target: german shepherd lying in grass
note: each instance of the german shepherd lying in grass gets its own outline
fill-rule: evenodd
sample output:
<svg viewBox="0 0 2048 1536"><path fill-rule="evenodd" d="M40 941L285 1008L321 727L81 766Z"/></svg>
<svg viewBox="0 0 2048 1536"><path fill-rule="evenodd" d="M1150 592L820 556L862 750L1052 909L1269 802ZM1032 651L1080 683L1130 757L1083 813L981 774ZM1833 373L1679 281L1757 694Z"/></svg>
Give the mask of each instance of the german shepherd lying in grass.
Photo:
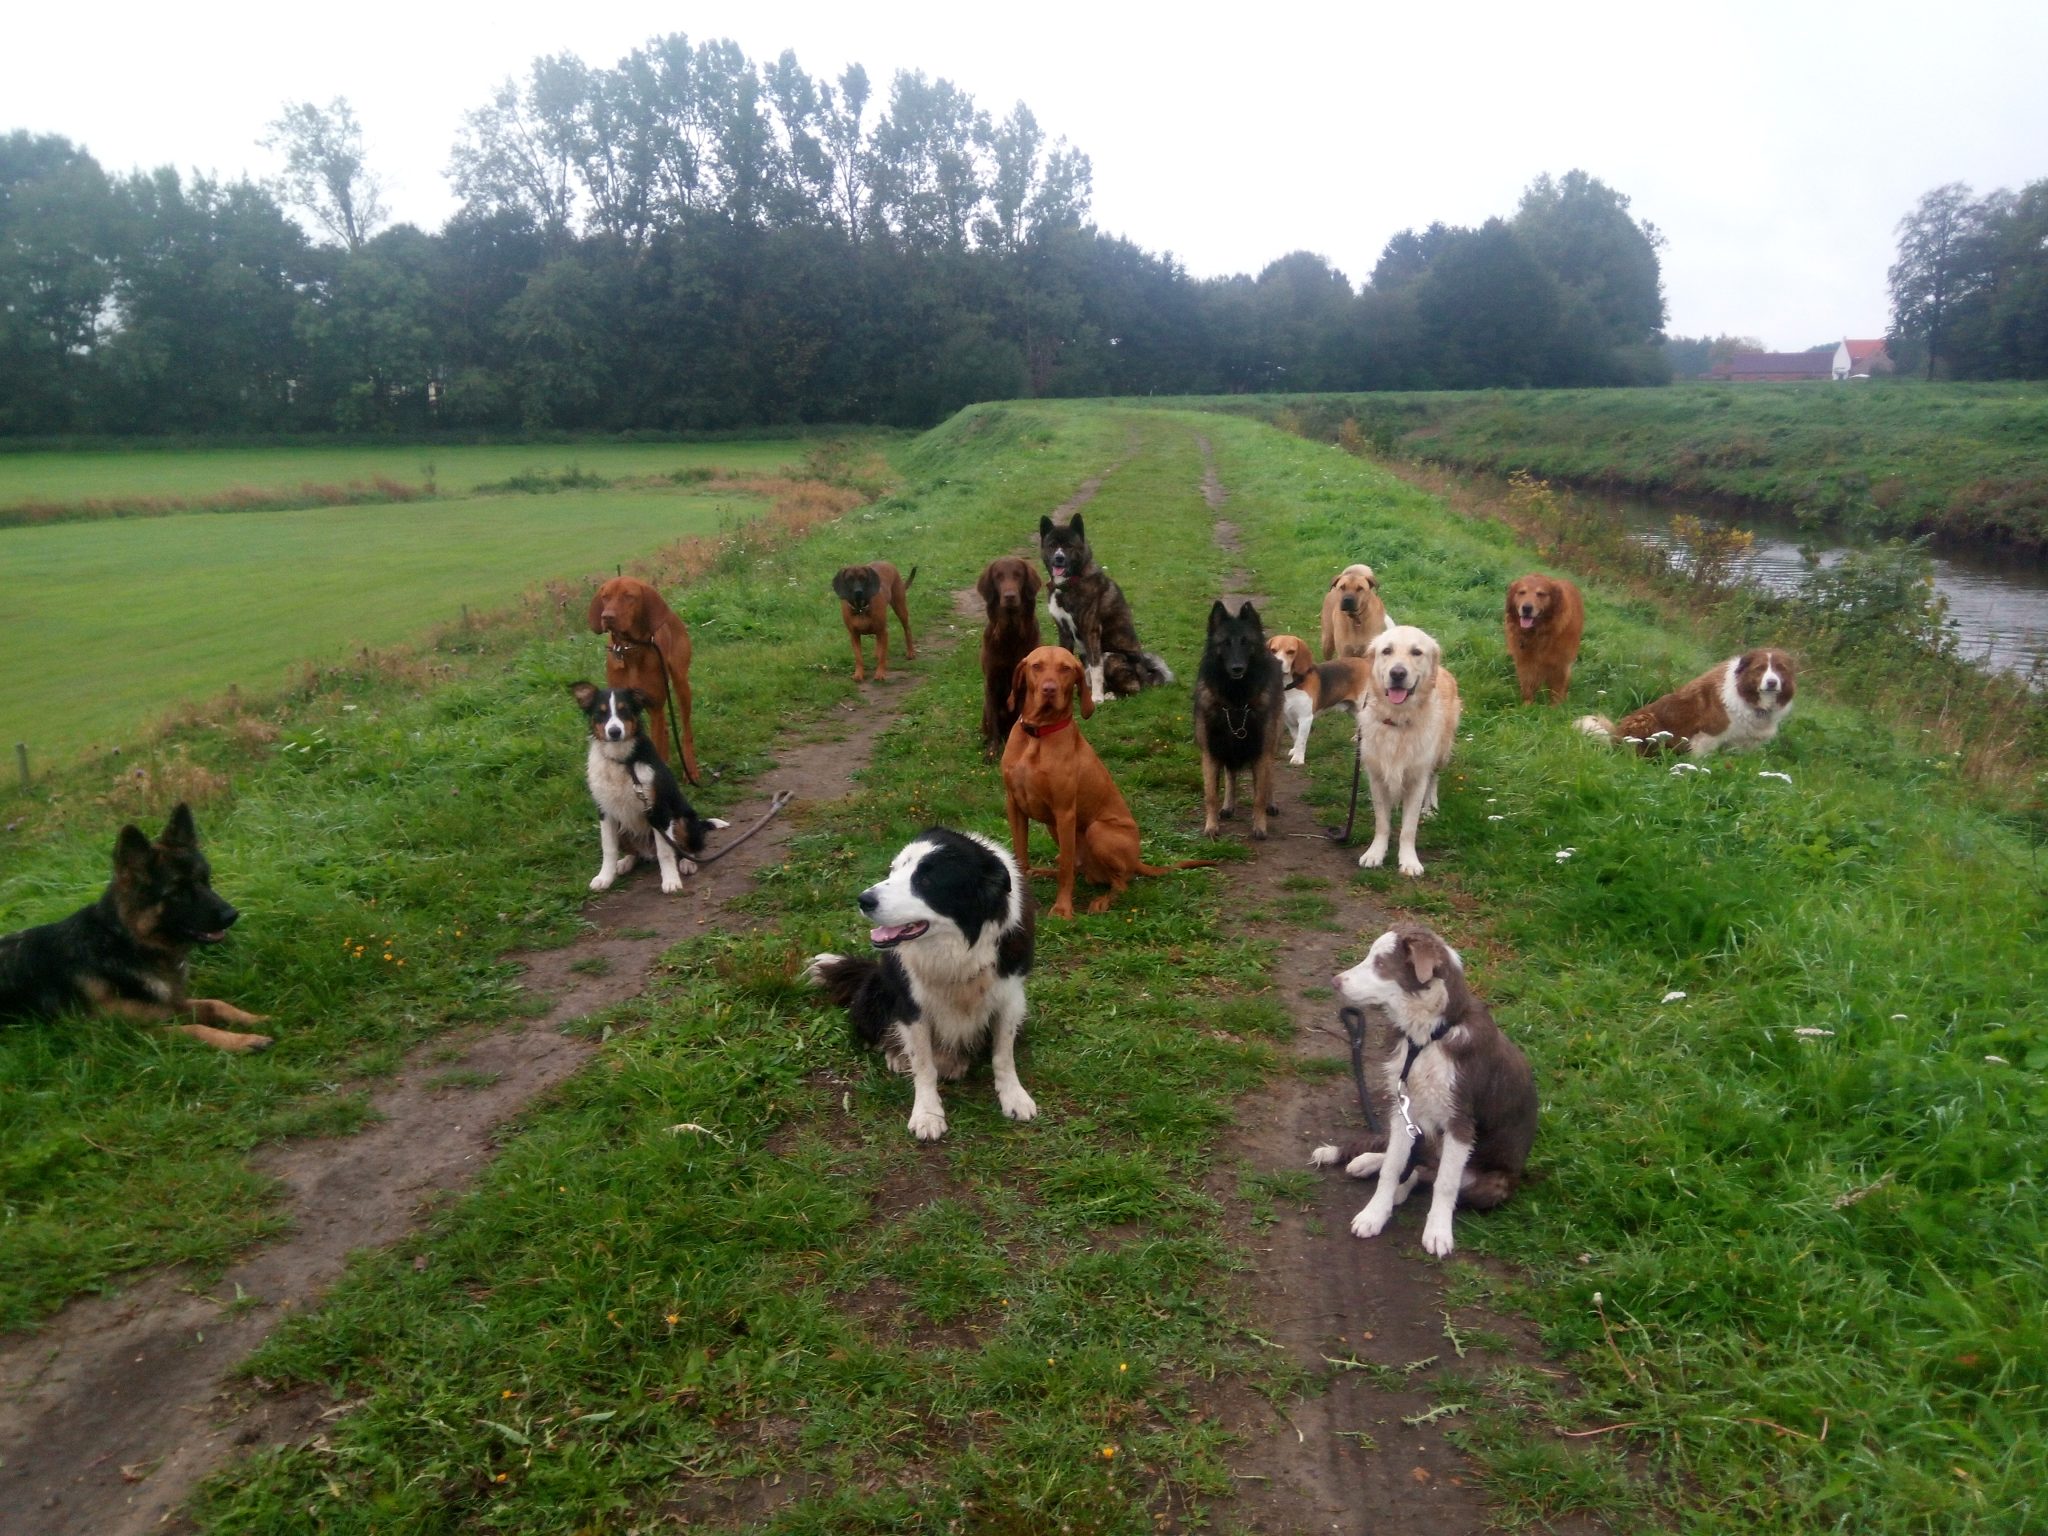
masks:
<svg viewBox="0 0 2048 1536"><path fill-rule="evenodd" d="M220 1049L241 1052L265 1050L272 1042L269 1036L234 1032L214 1025L254 1025L265 1021L219 1000L188 997L187 958L193 947L221 942L240 914L210 887L210 868L199 847L194 820L187 804L178 804L163 835L154 844L133 825L123 826L115 844L113 879L98 901L58 922L0 937L0 1017L49 1016L71 1007L170 1026Z"/></svg>

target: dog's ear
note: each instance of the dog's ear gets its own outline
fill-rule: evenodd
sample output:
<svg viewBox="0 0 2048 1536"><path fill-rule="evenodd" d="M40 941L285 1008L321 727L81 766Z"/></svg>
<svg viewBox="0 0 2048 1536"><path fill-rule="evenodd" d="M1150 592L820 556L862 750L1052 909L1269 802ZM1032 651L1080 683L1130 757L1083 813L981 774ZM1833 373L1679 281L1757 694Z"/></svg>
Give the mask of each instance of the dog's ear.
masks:
<svg viewBox="0 0 2048 1536"><path fill-rule="evenodd" d="M592 706L601 691L598 687L586 681L580 681L568 685L568 690L574 697L579 707L587 712Z"/></svg>
<svg viewBox="0 0 2048 1536"><path fill-rule="evenodd" d="M1422 931L1403 935L1399 945L1419 985L1426 985L1444 968L1448 958L1441 943L1434 935Z"/></svg>
<svg viewBox="0 0 2048 1536"><path fill-rule="evenodd" d="M1242 606L1237 616L1238 621L1242 623L1248 623L1258 628L1262 638L1263 626L1260 617L1251 601L1247 600Z"/></svg>
<svg viewBox="0 0 2048 1536"><path fill-rule="evenodd" d="M1047 537L1054 531L1055 525L1050 517L1042 514L1040 522L1039 529L1041 539Z"/></svg>
<svg viewBox="0 0 2048 1536"><path fill-rule="evenodd" d="M138 880L147 876L152 866L154 851L148 837L130 823L122 827L117 837L113 862L116 879Z"/></svg>
<svg viewBox="0 0 2048 1536"><path fill-rule="evenodd" d="M831 591L844 602L852 603L853 567L846 567L838 571L834 576L831 583Z"/></svg>
<svg viewBox="0 0 2048 1536"><path fill-rule="evenodd" d="M1367 574L1366 579L1368 587L1377 593L1380 584L1377 574L1372 568L1366 566Z"/></svg>
<svg viewBox="0 0 2048 1536"><path fill-rule="evenodd" d="M1027 563L1025 567L1025 595L1027 603L1034 604L1043 586L1043 582L1035 567Z"/></svg>
<svg viewBox="0 0 2048 1536"><path fill-rule="evenodd" d="M1085 541L1085 533L1081 514L1077 512L1069 520L1067 527L1076 539Z"/></svg>
<svg viewBox="0 0 2048 1536"><path fill-rule="evenodd" d="M1012 681L1009 699L1009 707L1014 711L1022 710L1027 667L1030 659L1028 656L1019 660L1013 669Z"/></svg>
<svg viewBox="0 0 2048 1536"><path fill-rule="evenodd" d="M195 820L187 803L181 802L174 807L165 830L159 840L166 847L183 851L197 850L198 842Z"/></svg>
<svg viewBox="0 0 2048 1536"><path fill-rule="evenodd" d="M1207 626L1212 633L1221 625L1228 622L1230 615L1221 598L1214 600L1209 614Z"/></svg>
<svg viewBox="0 0 2048 1536"><path fill-rule="evenodd" d="M602 633L603 587L601 586L593 595L588 609L587 620L589 630L593 633Z"/></svg>
<svg viewBox="0 0 2048 1536"><path fill-rule="evenodd" d="M1078 706L1081 720L1091 720L1097 704L1093 697L1088 669L1077 665L1076 687L1078 692Z"/></svg>
<svg viewBox="0 0 2048 1536"><path fill-rule="evenodd" d="M1344 578L1345 572L1341 570L1331 581L1329 585L1329 590L1335 590Z"/></svg>
<svg viewBox="0 0 2048 1536"><path fill-rule="evenodd" d="M997 603L998 595L994 577L995 563L991 562L984 569L976 583L976 590L986 607L992 607Z"/></svg>
<svg viewBox="0 0 2048 1536"><path fill-rule="evenodd" d="M619 691L632 703L635 709L642 712L648 712L659 706L660 701L651 696L640 688L635 687Z"/></svg>

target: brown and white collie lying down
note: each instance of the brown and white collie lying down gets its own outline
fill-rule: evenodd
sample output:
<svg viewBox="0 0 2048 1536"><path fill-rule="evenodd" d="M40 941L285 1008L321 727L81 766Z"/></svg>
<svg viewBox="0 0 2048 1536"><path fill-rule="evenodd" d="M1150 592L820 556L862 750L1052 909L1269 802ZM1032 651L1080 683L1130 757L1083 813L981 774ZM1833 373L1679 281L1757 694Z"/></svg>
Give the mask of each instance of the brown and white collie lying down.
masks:
<svg viewBox="0 0 2048 1536"><path fill-rule="evenodd" d="M1697 758L1721 749L1742 750L1769 742L1793 706L1796 670L1788 654L1775 648L1758 648L1721 662L1682 687L1623 717L1617 725L1602 716L1585 716L1574 723L1583 731L1629 743L1647 757L1667 747Z"/></svg>
<svg viewBox="0 0 2048 1536"><path fill-rule="evenodd" d="M1467 987L1460 955L1433 930L1406 923L1379 936L1363 962L1334 978L1339 992L1354 1005L1377 1010L1392 1027L1377 1073L1388 1103L1387 1132L1347 1145L1316 1148L1310 1163L1321 1168L1343 1162L1352 1178L1378 1177L1378 1187L1351 1224L1355 1236L1376 1237L1418 1181L1430 1179L1433 1192L1421 1242L1428 1253L1441 1258L1453 1252L1452 1214L1456 1205L1488 1210L1504 1202L1520 1182L1537 1129L1538 1100L1530 1064Z"/></svg>

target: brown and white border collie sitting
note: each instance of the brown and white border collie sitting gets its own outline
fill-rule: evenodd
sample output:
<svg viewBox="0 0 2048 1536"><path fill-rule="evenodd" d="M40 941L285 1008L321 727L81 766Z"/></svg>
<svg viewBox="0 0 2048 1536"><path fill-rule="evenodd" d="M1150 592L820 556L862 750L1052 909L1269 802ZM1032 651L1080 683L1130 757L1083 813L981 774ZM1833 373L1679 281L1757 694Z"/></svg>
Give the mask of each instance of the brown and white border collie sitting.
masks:
<svg viewBox="0 0 2048 1536"><path fill-rule="evenodd" d="M1505 1201L1521 1180L1536 1133L1539 1105L1530 1064L1467 987L1461 957L1438 933L1407 923L1380 935L1363 962L1334 978L1339 992L1354 1005L1378 1010L1391 1027L1378 1073L1388 1106L1388 1131L1342 1148L1332 1145L1316 1148L1310 1162L1319 1168L1343 1162L1353 1178L1379 1177L1375 1193L1351 1223L1354 1235L1367 1239L1380 1233L1416 1184L1427 1177L1434 1188L1421 1242L1428 1253L1441 1258L1453 1252L1453 1208L1491 1209Z"/></svg>
<svg viewBox="0 0 2048 1536"><path fill-rule="evenodd" d="M1741 751L1770 741L1793 706L1796 670L1788 654L1775 648L1758 648L1721 662L1682 687L1623 717L1618 724L1602 716L1586 716L1575 722L1580 730L1631 744L1646 757L1668 747L1699 759L1721 749Z"/></svg>

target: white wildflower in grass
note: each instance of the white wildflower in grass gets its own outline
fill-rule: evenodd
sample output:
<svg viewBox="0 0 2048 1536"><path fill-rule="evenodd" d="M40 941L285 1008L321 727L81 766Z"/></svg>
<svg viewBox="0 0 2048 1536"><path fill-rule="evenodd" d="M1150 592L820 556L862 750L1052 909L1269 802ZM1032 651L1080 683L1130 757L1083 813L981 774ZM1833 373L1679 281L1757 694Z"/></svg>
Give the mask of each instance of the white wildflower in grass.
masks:
<svg viewBox="0 0 2048 1536"><path fill-rule="evenodd" d="M1993 1054L1987 1054L1982 1059L1987 1063L2002 1065L2010 1065L2007 1059L2001 1056Z"/></svg>
<svg viewBox="0 0 2048 1536"><path fill-rule="evenodd" d="M1899 1022L1907 1021L1908 1015L1901 1013L1896 1013L1890 1016L1891 1020Z"/></svg>
<svg viewBox="0 0 2048 1536"><path fill-rule="evenodd" d="M1571 859L1577 851L1575 847L1566 847L1555 851L1553 856L1557 862L1562 863Z"/></svg>
<svg viewBox="0 0 2048 1536"><path fill-rule="evenodd" d="M1672 1002L1687 999L1687 993L1682 990L1673 990L1668 992L1662 997L1661 1002L1667 1004Z"/></svg>
<svg viewBox="0 0 2048 1536"><path fill-rule="evenodd" d="M1673 776L1681 776L1690 773L1710 774L1711 770L1697 763L1686 761L1681 761L1673 766L1670 771Z"/></svg>
<svg viewBox="0 0 2048 1536"><path fill-rule="evenodd" d="M1504 815L1498 814L1490 814L1487 818L1489 822L1500 822L1506 819Z"/></svg>
<svg viewBox="0 0 2048 1536"><path fill-rule="evenodd" d="M1814 1027L1801 1027L1793 1029L1795 1036L1802 1038L1818 1038L1831 1037L1836 1033L1830 1029Z"/></svg>
<svg viewBox="0 0 2048 1536"><path fill-rule="evenodd" d="M1793 782L1789 774L1777 771L1764 770L1757 773L1759 778L1779 780L1789 785Z"/></svg>

